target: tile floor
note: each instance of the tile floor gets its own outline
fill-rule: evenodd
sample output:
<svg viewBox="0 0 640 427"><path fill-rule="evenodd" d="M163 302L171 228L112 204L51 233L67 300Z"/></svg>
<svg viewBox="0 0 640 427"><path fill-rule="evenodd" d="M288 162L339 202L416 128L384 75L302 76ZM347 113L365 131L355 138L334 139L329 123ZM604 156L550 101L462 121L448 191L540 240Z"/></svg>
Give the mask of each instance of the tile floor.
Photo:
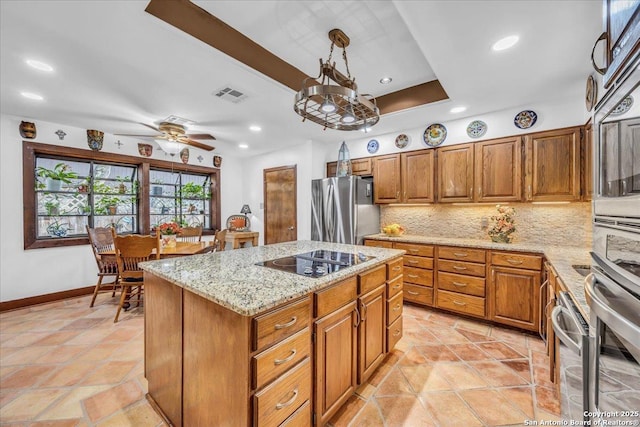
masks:
<svg viewBox="0 0 640 427"><path fill-rule="evenodd" d="M488 426L523 425L526 420L558 420L559 404L554 387L548 380L547 361L542 341L533 336L410 305L404 305L404 337L368 382L359 387L358 391L330 422L332 427L347 426ZM141 308L121 314L121 320L114 325L115 300L104 294L99 296L95 308L89 308L90 297L81 297L0 314L0 424L6 426L164 426L163 422L145 400L146 384L143 374L143 316Z"/></svg>

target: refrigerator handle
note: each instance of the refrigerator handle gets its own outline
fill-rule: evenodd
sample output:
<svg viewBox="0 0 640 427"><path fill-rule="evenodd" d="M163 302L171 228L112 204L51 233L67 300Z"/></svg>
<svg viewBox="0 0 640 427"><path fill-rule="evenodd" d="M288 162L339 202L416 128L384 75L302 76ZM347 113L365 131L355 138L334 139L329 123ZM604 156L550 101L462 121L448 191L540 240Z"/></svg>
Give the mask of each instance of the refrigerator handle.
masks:
<svg viewBox="0 0 640 427"><path fill-rule="evenodd" d="M332 237L334 233L334 220L335 220L333 212L334 198L334 188L333 184L329 184L327 188L327 197L324 204L325 212L324 211L325 225L326 227L324 231L323 241L332 241Z"/></svg>

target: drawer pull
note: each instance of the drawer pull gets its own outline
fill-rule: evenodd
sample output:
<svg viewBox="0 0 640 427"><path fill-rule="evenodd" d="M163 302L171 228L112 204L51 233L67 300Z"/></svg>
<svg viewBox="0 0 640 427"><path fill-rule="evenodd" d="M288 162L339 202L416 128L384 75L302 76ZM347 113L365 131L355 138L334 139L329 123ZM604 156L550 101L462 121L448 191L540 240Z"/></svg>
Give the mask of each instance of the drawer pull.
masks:
<svg viewBox="0 0 640 427"><path fill-rule="evenodd" d="M417 292L414 292L410 290L407 290L407 292L411 295L421 295Z"/></svg>
<svg viewBox="0 0 640 427"><path fill-rule="evenodd" d="M419 261L413 260L408 260L408 263L413 265L418 264L419 264Z"/></svg>
<svg viewBox="0 0 640 427"><path fill-rule="evenodd" d="M419 278L419 275L409 274L408 273L408 277L411 278Z"/></svg>
<svg viewBox="0 0 640 427"><path fill-rule="evenodd" d="M412 253L419 253L419 250L417 249L410 249L408 250Z"/></svg>
<svg viewBox="0 0 640 427"><path fill-rule="evenodd" d="M399 329L398 329L394 332L393 336L396 337L400 335L401 334L401 330Z"/></svg>
<svg viewBox="0 0 640 427"><path fill-rule="evenodd" d="M398 304L392 309L395 311L401 310L399 309L401 308L400 304Z"/></svg>
<svg viewBox="0 0 640 427"><path fill-rule="evenodd" d="M297 388L293 390L293 395L288 401L276 404L275 408L277 409L275 410L279 410L291 405L297 398L298 394L298 388Z"/></svg>
<svg viewBox="0 0 640 427"><path fill-rule="evenodd" d="M506 261L513 265L519 265L523 263L523 261L521 260L519 260L508 258L507 257Z"/></svg>
<svg viewBox="0 0 640 427"><path fill-rule="evenodd" d="M401 286L401 284L399 283L395 285L394 285L392 289L396 290L400 288Z"/></svg>
<svg viewBox="0 0 640 427"><path fill-rule="evenodd" d="M467 285L466 283L462 283L454 281L452 282L455 286L462 287L466 287Z"/></svg>
<svg viewBox="0 0 640 427"><path fill-rule="evenodd" d="M457 252L456 252L453 254L457 257L467 257L468 255L467 253Z"/></svg>
<svg viewBox="0 0 640 427"><path fill-rule="evenodd" d="M453 266L454 269L459 271L466 270L467 268L463 266Z"/></svg>
<svg viewBox="0 0 640 427"><path fill-rule="evenodd" d="M282 324L275 324L274 327L277 330L283 329L291 326L295 324L297 320L297 316L293 316L289 322Z"/></svg>
<svg viewBox="0 0 640 427"><path fill-rule="evenodd" d="M465 302L459 302L454 300L452 302L456 305L460 306L464 306L468 304L464 303Z"/></svg>
<svg viewBox="0 0 640 427"><path fill-rule="evenodd" d="M396 266L391 270L396 271L402 270L401 269L401 267L400 266Z"/></svg>
<svg viewBox="0 0 640 427"><path fill-rule="evenodd" d="M288 362L294 358L297 352L297 351L295 348L291 350L291 354L290 355L283 359L275 359L273 364L277 366Z"/></svg>

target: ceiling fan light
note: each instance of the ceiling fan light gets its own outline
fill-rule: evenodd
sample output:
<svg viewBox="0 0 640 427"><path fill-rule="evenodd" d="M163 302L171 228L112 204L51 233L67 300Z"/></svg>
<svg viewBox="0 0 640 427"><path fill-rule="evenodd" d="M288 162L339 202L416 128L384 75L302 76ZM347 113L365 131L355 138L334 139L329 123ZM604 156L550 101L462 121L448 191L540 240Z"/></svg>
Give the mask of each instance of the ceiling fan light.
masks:
<svg viewBox="0 0 640 427"><path fill-rule="evenodd" d="M155 139L155 142L157 142L162 150L166 153L172 155L178 154L185 146L184 144L174 141L169 141L161 139Z"/></svg>

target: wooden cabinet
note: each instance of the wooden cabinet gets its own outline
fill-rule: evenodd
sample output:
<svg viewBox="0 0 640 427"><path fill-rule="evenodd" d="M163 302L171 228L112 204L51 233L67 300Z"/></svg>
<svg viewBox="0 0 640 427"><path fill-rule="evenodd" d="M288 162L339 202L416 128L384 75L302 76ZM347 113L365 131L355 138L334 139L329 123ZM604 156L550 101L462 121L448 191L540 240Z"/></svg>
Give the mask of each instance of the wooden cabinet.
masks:
<svg viewBox="0 0 640 427"><path fill-rule="evenodd" d="M493 260L494 256L492 253L492 264L490 268L490 275L488 291L488 318L493 321L537 332L539 331L540 312L541 256L494 252L496 260L494 265ZM508 267L501 265L506 263L512 265ZM514 264L522 268L513 268Z"/></svg>
<svg viewBox="0 0 640 427"><path fill-rule="evenodd" d="M579 201L581 196L580 185L581 179L580 166L581 128L577 127L530 134L525 137L525 175L526 201Z"/></svg>
<svg viewBox="0 0 640 427"><path fill-rule="evenodd" d="M479 142L475 144L475 184L476 190L474 200L478 202L496 202L521 201L522 175L522 141L521 137L515 137Z"/></svg>
<svg viewBox="0 0 640 427"><path fill-rule="evenodd" d="M367 246L377 247L386 248L393 248L393 242L389 241L385 241L372 239L365 239L364 241L364 245Z"/></svg>
<svg viewBox="0 0 640 427"><path fill-rule="evenodd" d="M382 361L385 355L385 343L387 323L386 320L386 310L387 302L385 297L386 293L386 283L383 281L382 285L359 298L360 324L358 330L358 384L366 381Z"/></svg>
<svg viewBox="0 0 640 427"><path fill-rule="evenodd" d="M374 169L373 173L374 179L374 202L378 204L396 203L400 203L402 194L401 189L402 184L401 177L401 162L399 154L394 154L376 157L374 161Z"/></svg>
<svg viewBox="0 0 640 427"><path fill-rule="evenodd" d="M610 87L614 81L624 74L625 69L633 63L634 58L637 58L640 47L640 5L636 2L623 2L622 6L618 0L604 0L604 32L603 36L606 43L605 49L606 55L606 66L604 71L603 82L605 88Z"/></svg>
<svg viewBox="0 0 640 427"><path fill-rule="evenodd" d="M431 306L433 305L433 272L434 260L433 262L434 249L433 245L425 245L395 242L394 249L402 249L407 252L403 257L403 263L404 267L403 276L404 300L414 303Z"/></svg>
<svg viewBox="0 0 640 427"><path fill-rule="evenodd" d="M373 172L372 167L372 158L363 158L359 159L354 159L351 161L352 167L352 175L365 176L372 176ZM329 162L326 166L326 177L335 177L337 172L337 162Z"/></svg>
<svg viewBox="0 0 640 427"><path fill-rule="evenodd" d="M473 202L474 172L474 143L470 144L462 144L438 148L437 175L438 189L437 202Z"/></svg>
<svg viewBox="0 0 640 427"><path fill-rule="evenodd" d="M443 246L437 248L437 255L436 262L437 268L435 290L436 299L435 303L436 307L469 315L482 318L486 317L485 283L486 251L482 249Z"/></svg>

